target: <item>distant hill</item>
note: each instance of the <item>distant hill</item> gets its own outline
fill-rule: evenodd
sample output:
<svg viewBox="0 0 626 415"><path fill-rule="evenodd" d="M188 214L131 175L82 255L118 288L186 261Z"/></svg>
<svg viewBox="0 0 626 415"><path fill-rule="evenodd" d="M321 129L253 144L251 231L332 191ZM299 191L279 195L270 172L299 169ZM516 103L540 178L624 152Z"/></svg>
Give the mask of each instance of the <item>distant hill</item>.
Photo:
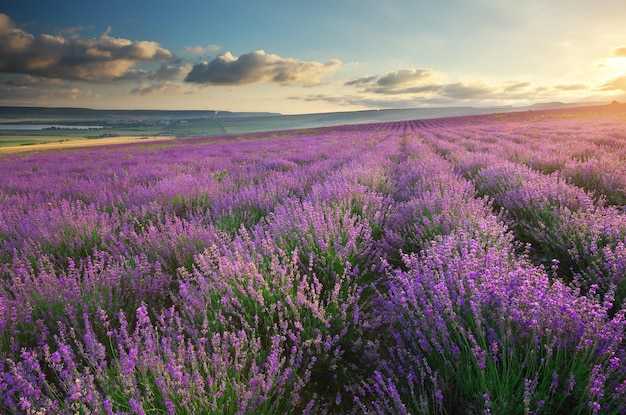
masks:
<svg viewBox="0 0 626 415"><path fill-rule="evenodd" d="M566 103L555 101L554 102L536 103L527 107L521 109L541 110L554 109L565 108L580 107L589 106L604 105L608 102L593 102L571 103Z"/></svg>
<svg viewBox="0 0 626 415"><path fill-rule="evenodd" d="M268 116L281 115L276 113L264 112L236 112L213 110L103 110L84 108L58 107L32 107L10 106L0 106L0 122L30 121L34 122L49 121L103 121L124 120L131 121L188 119L201 118L232 118Z"/></svg>
<svg viewBox="0 0 626 415"><path fill-rule="evenodd" d="M604 105L609 103L575 103L550 102L521 107L438 107L370 110L289 115L266 112L235 112L212 110L99 110L80 108L23 107L0 106L0 124L39 124L58 123L72 125L96 125L114 129L119 126L150 127L153 134L173 135L181 137L215 135L311 128L384 122L452 117L487 114Z"/></svg>

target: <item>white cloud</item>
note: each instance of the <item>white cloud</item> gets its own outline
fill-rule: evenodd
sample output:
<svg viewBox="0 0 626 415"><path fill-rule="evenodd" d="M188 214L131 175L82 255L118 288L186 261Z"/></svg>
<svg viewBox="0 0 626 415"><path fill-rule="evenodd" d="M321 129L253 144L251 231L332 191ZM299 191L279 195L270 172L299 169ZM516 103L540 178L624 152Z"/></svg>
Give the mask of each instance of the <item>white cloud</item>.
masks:
<svg viewBox="0 0 626 415"><path fill-rule="evenodd" d="M275 82L281 84L298 84L308 86L319 84L322 77L335 71L342 63L337 60L332 60L326 63L301 61L290 58L284 58L274 54L268 54L261 50L257 50L237 57L228 52L220 54L212 61L194 65L185 80L192 83L218 85L241 85L262 82Z"/></svg>

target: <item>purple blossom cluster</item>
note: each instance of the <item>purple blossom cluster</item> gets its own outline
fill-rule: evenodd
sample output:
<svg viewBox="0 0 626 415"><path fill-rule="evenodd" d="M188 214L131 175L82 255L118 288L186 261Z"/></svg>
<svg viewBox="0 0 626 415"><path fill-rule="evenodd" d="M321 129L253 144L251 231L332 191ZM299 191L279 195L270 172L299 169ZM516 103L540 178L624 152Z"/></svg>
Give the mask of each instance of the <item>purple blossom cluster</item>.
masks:
<svg viewBox="0 0 626 415"><path fill-rule="evenodd" d="M411 121L180 140L152 146L140 145L4 156L0 168L0 410L9 414L207 414L290 413L306 414L555 413L626 413L626 306L626 235L622 175L603 171L624 159L621 124L613 109L603 115L580 110L574 118L546 112Z"/></svg>
<svg viewBox="0 0 626 415"><path fill-rule="evenodd" d="M479 194L488 196L503 213L505 219L520 241L531 245L536 259L548 267L558 261L559 275L569 281L574 281L585 291L595 284L610 297L616 295L620 304L626 296L626 260L623 255L623 246L626 239L626 221L624 216L626 203L626 175L622 173L626 154L623 149L626 138L618 118L610 125L607 118L566 121L565 122L547 121L514 124L498 131L497 122L439 128L429 131L436 149L454 164L456 172L472 181ZM581 183L571 178L586 171L587 167L578 164L575 169L571 163L559 171L540 169L533 162L553 156L549 149L555 144L568 149L568 159L577 161L579 154L593 151L593 158L603 165L602 175L615 175L619 178L610 189L605 185L590 181ZM597 149L597 142L615 144L614 149ZM538 134L538 127L546 130L545 136ZM599 138L608 135L604 141Z"/></svg>

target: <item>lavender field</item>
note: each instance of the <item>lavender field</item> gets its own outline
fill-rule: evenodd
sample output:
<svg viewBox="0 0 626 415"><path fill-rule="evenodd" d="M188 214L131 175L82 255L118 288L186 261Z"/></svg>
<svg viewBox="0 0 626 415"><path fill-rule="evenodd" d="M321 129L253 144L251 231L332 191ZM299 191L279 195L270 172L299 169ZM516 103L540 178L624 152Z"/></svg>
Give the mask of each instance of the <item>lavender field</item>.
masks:
<svg viewBox="0 0 626 415"><path fill-rule="evenodd" d="M0 413L15 414L562 414L625 414L626 406L626 105L604 106L394 122L180 140L157 143L2 156L0 162Z"/></svg>

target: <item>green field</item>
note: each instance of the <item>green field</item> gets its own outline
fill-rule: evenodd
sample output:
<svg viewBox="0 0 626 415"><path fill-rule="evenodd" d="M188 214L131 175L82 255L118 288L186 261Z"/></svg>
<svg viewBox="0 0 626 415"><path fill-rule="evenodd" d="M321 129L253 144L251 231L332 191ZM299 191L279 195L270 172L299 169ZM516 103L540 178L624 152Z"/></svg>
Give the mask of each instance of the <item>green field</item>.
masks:
<svg viewBox="0 0 626 415"><path fill-rule="evenodd" d="M107 128L95 130L61 129L37 130L0 130L0 147L26 146L38 144L56 143L75 140L91 139L95 140L103 138L130 136L151 136L174 135L161 132L163 130L147 127L121 128Z"/></svg>

